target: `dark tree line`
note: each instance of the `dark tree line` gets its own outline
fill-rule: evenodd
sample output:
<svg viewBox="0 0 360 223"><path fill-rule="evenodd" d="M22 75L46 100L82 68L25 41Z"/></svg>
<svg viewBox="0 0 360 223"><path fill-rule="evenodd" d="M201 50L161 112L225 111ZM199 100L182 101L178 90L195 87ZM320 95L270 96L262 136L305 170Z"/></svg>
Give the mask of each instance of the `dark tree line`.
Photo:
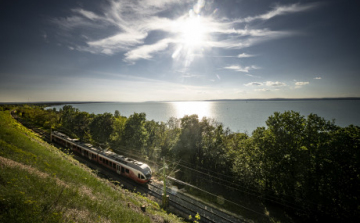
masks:
<svg viewBox="0 0 360 223"><path fill-rule="evenodd" d="M50 110L45 110L39 107L22 106L17 110L19 114L47 128L54 128L85 141L118 151L126 151L137 155L141 154L149 160L158 161L162 156L169 160L179 161L181 171L176 173L176 178L201 187L209 189L214 186L210 183L219 180L223 175L232 182L257 192L264 199L269 198L276 199L282 203L296 204L310 219L322 219L326 217L336 218L341 220L356 221L360 219L360 130L358 126L339 127L332 121L328 121L314 114L305 117L294 111L289 111L282 113L275 112L266 122L266 127L259 127L250 135L232 132L221 124L207 118L199 119L197 115L185 116L179 119L171 118L166 123L162 122L148 121L145 113L135 113L128 117L121 116L120 112L116 111L114 115L109 113L95 115L82 112L71 106L66 105L60 111ZM205 182L194 169L206 173L210 176Z"/></svg>

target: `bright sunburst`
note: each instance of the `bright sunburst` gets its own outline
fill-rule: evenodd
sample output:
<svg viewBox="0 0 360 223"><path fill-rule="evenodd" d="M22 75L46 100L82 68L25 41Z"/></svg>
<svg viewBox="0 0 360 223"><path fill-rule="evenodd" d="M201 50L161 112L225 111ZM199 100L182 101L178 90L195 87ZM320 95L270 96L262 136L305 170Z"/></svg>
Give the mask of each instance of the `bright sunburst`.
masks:
<svg viewBox="0 0 360 223"><path fill-rule="evenodd" d="M185 46L192 47L200 47L203 43L205 40L205 36L206 34L204 25L201 17L199 16L190 16L190 17L183 21L180 27L180 31L181 39Z"/></svg>
<svg viewBox="0 0 360 223"><path fill-rule="evenodd" d="M178 18L173 24L173 32L177 34L175 38L178 45L177 46L172 56L173 59L184 62L184 67L188 67L194 59L196 55L201 56L210 38L209 35L209 17L203 17L202 9L205 4L205 0L198 0L196 4L184 15Z"/></svg>

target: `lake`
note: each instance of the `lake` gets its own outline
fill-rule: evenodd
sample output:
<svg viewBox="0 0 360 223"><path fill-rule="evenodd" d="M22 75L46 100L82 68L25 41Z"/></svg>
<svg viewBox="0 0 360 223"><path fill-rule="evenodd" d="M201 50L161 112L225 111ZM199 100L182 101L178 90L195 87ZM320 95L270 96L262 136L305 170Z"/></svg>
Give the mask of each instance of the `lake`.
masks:
<svg viewBox="0 0 360 223"><path fill-rule="evenodd" d="M166 122L171 117L181 118L185 115L198 114L199 118L206 117L211 118L219 122L223 123L224 127L228 127L234 132L239 132L251 134L257 127L266 126L265 121L275 112L283 112L289 110L296 111L305 116L314 113L328 120L335 119L335 124L344 127L351 124L360 126L360 100L266 100L262 101L200 101L178 102L145 102L139 103L111 102L97 103L69 104L81 111L85 111L89 113L99 114L107 112L113 113L118 109L122 116L128 117L135 112L139 113L142 112L146 113L147 120L161 121ZM64 106L60 105L52 107L58 110Z"/></svg>

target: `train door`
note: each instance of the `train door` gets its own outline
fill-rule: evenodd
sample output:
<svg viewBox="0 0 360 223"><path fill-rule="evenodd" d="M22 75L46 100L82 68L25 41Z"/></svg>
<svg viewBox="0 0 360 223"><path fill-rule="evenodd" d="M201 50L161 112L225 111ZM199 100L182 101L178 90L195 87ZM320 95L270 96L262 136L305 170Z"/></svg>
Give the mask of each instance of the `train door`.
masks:
<svg viewBox="0 0 360 223"><path fill-rule="evenodd" d="M116 165L116 172L119 174L121 174L120 170L120 166L118 165Z"/></svg>
<svg viewBox="0 0 360 223"><path fill-rule="evenodd" d="M88 153L88 157L91 161L92 159L93 154L92 153Z"/></svg>
<svg viewBox="0 0 360 223"><path fill-rule="evenodd" d="M121 166L121 174L124 174L125 172L124 167Z"/></svg>

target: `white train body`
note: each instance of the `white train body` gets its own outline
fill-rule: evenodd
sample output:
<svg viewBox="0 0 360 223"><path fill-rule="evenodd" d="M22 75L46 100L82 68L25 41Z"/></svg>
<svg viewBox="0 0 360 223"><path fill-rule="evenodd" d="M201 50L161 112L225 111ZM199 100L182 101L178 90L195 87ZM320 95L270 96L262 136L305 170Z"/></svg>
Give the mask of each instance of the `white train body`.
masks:
<svg viewBox="0 0 360 223"><path fill-rule="evenodd" d="M76 153L96 162L114 171L119 174L127 177L141 184L145 184L151 180L152 171L148 165L132 159L123 156L110 151L104 151L91 145L87 143L83 143L76 139L73 139L62 133L55 131L51 132L51 140L64 146L70 149Z"/></svg>

